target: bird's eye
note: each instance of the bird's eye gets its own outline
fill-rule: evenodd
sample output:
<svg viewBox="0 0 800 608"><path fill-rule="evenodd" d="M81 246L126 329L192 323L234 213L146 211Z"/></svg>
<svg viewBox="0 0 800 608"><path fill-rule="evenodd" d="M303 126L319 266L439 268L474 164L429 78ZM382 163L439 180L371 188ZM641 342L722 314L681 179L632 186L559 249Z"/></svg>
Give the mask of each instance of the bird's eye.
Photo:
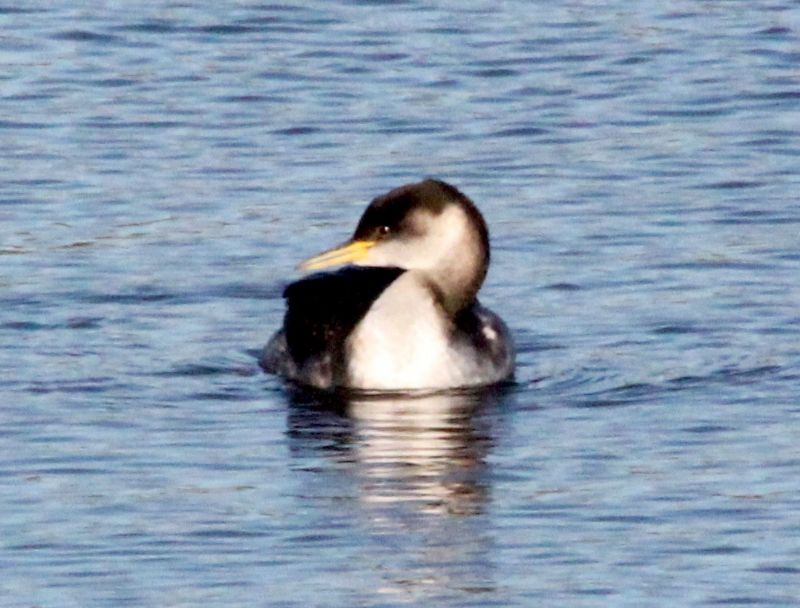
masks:
<svg viewBox="0 0 800 608"><path fill-rule="evenodd" d="M388 235L390 232L390 227L386 225L383 225L378 228L379 235L384 236Z"/></svg>

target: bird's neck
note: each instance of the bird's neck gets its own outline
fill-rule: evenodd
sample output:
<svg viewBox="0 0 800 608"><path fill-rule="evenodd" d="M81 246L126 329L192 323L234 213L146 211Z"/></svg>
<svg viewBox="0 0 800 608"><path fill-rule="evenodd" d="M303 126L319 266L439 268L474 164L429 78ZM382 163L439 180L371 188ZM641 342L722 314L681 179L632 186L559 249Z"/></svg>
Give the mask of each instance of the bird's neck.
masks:
<svg viewBox="0 0 800 608"><path fill-rule="evenodd" d="M454 317L463 310L474 302L486 275L488 256L458 255L455 251L452 256L440 261L432 268L423 271L427 282L436 295L437 300L450 317Z"/></svg>

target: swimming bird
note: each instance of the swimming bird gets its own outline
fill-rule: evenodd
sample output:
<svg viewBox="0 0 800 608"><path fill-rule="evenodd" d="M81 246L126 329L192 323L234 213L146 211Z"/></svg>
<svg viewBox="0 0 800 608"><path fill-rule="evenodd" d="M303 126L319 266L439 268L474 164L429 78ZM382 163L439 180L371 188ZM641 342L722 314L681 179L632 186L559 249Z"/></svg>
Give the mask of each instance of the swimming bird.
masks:
<svg viewBox="0 0 800 608"><path fill-rule="evenodd" d="M501 318L480 304L476 297L489 268L490 250L487 225L474 203L455 187L443 181L430 179L404 185L372 200L361 217L351 239L302 263L301 270L318 270L347 263L339 271L314 273L291 284L283 291L287 306L282 328L275 333L262 352L260 364L267 371L305 385L323 389L348 388L382 391L432 390L489 385L509 379L514 371L514 350L509 331Z"/></svg>

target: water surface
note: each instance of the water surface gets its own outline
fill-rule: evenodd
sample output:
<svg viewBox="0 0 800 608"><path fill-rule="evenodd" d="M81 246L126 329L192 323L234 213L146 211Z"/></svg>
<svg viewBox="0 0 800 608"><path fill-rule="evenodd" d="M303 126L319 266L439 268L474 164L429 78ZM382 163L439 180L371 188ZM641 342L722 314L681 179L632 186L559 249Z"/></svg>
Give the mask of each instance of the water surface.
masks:
<svg viewBox="0 0 800 608"><path fill-rule="evenodd" d="M54 3L0 7L0 361L0 603L4 606L534 606L791 606L800 598L800 406L800 205L800 78L797 71L800 16L795 2L491 3L409 2L348 1L293 4ZM516 384L504 390L413 399L335 399L299 393L259 371L255 355L281 321L283 285L294 279L296 262L348 236L367 201L391 188L429 175L449 180L475 199L492 231L493 263L481 300L505 317L519 346Z"/></svg>

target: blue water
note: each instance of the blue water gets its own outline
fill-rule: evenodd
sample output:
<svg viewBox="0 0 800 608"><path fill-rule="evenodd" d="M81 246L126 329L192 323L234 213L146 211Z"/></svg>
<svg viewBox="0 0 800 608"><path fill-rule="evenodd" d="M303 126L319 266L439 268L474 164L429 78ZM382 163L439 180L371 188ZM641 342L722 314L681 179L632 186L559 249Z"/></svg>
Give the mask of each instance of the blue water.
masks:
<svg viewBox="0 0 800 608"><path fill-rule="evenodd" d="M293 4L61 2L0 5L0 606L100 606L799 606L800 593L800 5L790 0L688 2L388 2L318 1ZM505 317L519 346L516 385L481 394L342 402L292 391L257 368L256 354L282 319L281 287L298 276L295 263L347 237L369 198L429 174L453 182L479 204L491 228L494 260L481 300Z"/></svg>

